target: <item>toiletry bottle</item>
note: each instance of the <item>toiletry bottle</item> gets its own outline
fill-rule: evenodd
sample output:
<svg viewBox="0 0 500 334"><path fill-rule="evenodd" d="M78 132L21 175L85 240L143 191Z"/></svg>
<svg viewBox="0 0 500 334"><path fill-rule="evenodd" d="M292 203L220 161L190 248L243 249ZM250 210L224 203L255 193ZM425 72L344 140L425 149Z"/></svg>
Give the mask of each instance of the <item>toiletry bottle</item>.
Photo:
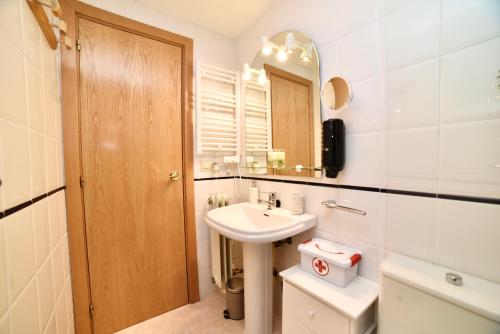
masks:
<svg viewBox="0 0 500 334"><path fill-rule="evenodd" d="M256 180L252 180L252 182L251 186L249 190L249 202L254 204L258 203L259 194L259 190L256 184Z"/></svg>

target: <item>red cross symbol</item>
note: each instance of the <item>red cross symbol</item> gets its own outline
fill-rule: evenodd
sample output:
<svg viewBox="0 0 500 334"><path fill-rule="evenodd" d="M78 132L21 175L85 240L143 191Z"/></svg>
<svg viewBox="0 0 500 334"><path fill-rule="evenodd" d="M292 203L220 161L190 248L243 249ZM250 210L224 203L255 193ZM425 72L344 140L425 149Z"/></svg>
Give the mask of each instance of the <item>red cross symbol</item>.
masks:
<svg viewBox="0 0 500 334"><path fill-rule="evenodd" d="M327 275L329 271L329 267L327 262L323 260L319 259L315 257L312 261L312 266L315 272L322 276L323 276Z"/></svg>

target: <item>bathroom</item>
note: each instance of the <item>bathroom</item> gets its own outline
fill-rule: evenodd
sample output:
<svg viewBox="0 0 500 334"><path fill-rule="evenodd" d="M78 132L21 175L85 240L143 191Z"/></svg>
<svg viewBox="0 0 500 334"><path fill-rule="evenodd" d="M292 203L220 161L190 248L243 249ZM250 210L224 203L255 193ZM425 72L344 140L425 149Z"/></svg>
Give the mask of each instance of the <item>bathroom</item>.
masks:
<svg viewBox="0 0 500 334"><path fill-rule="evenodd" d="M500 333L500 0L263 0L245 1L213 0L1 0L0 9L0 334L279 333Z"/></svg>

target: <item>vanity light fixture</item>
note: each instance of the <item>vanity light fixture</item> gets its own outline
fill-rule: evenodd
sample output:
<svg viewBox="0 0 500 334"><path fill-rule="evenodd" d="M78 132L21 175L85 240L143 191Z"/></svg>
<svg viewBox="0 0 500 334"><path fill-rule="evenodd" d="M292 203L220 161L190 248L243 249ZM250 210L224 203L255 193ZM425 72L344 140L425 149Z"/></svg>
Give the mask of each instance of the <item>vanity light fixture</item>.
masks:
<svg viewBox="0 0 500 334"><path fill-rule="evenodd" d="M273 50L274 46L272 42L270 42L266 36L262 36L262 48L261 50L263 55L267 56L271 54Z"/></svg>
<svg viewBox="0 0 500 334"><path fill-rule="evenodd" d="M280 46L279 50L276 55L277 60L281 62L283 62L287 60L288 56L286 48L283 44L282 46Z"/></svg>
<svg viewBox="0 0 500 334"><path fill-rule="evenodd" d="M242 78L243 80L247 81L251 80L254 73L257 77L257 81L260 85L264 86L266 84L267 80L265 69L258 70L256 69L251 68L247 63L244 63L243 67Z"/></svg>
<svg viewBox="0 0 500 334"><path fill-rule="evenodd" d="M291 31L285 37L285 41L283 45L278 45L269 40L266 36L262 36L261 40L262 44L261 51L263 55L268 56L272 54L275 49L277 51L276 55L276 59L281 62L285 62L288 58L288 56L293 54L297 48L301 51L300 57L302 61L306 63L310 62L312 58L313 44L311 43L303 43L296 41L295 36Z"/></svg>

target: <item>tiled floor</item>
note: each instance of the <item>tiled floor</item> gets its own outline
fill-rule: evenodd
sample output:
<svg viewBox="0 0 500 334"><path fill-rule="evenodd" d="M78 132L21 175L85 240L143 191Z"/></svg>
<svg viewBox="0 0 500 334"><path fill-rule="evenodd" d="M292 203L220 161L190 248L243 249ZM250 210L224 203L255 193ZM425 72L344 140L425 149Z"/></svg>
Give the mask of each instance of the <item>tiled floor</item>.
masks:
<svg viewBox="0 0 500 334"><path fill-rule="evenodd" d="M208 334L240 333L244 334L244 319L239 321L224 319L222 313L225 308L225 296L223 292L217 292L194 304L189 304L133 326L118 332L120 334L197 334L205 333ZM281 334L281 319L275 318L275 325L273 330L273 334Z"/></svg>

